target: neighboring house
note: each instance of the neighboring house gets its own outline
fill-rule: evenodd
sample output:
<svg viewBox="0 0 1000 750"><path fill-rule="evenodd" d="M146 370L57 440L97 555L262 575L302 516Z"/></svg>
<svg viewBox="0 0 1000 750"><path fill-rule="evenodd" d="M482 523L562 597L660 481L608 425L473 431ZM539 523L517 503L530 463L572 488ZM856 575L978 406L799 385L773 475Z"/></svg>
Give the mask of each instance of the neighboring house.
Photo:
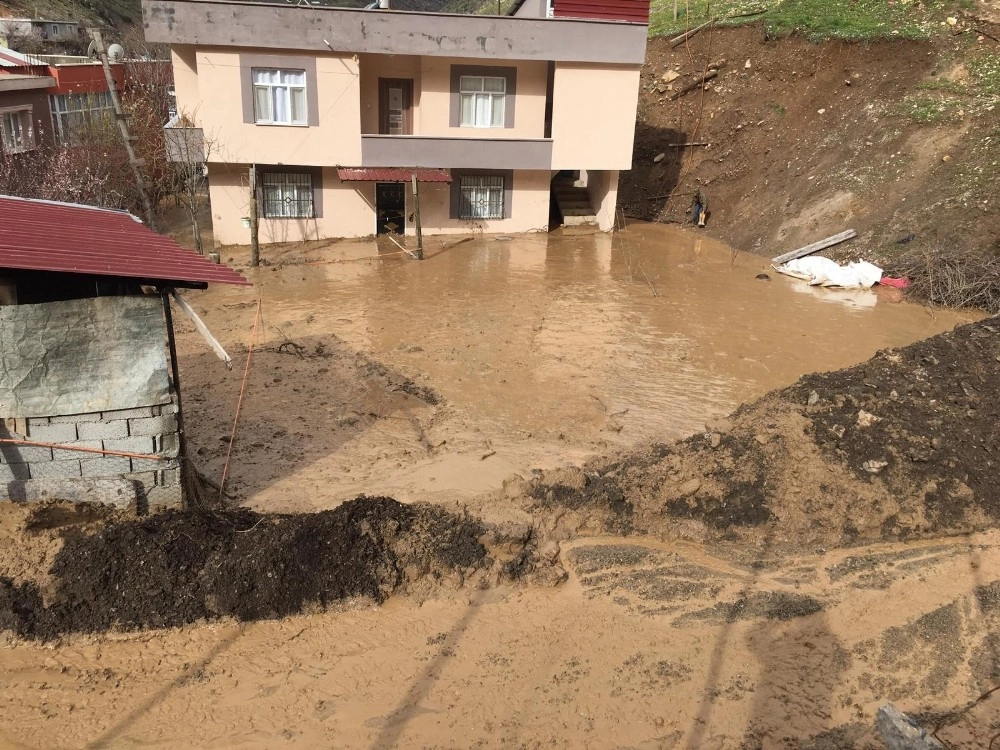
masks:
<svg viewBox="0 0 1000 750"><path fill-rule="evenodd" d="M47 91L54 83L54 79L48 76L17 74L5 74L0 71L0 153L7 155L22 153L33 150L42 143L49 129L49 101Z"/></svg>
<svg viewBox="0 0 1000 750"><path fill-rule="evenodd" d="M65 203L0 196L0 353L5 365L0 370L0 498L88 500L133 506L140 511L183 504L184 438L178 372L169 299L175 289L204 288L211 283L248 285L246 278L150 230L129 213Z"/></svg>
<svg viewBox="0 0 1000 750"><path fill-rule="evenodd" d="M27 56L10 50L0 49L0 82L8 74L34 75L48 76L52 83L47 88L49 116L45 125L59 142L70 143L83 126L102 118L113 118L113 105L102 63L86 56L46 55ZM153 60L131 60L126 63L112 63L111 68L118 90L126 96L130 86L169 85L169 63Z"/></svg>
<svg viewBox="0 0 1000 750"><path fill-rule="evenodd" d="M182 118L196 125L167 136L210 144L207 160L216 241L221 244L249 243L248 167L256 164L261 241L272 242L371 235L377 231L413 231L412 174L421 179L420 212L425 233L514 232L546 229L552 214L592 221L607 230L614 225L619 172L631 166L638 87L646 46L648 0L557 0L551 19L546 1L528 0L511 16L483 16L216 0L143 0L146 39L171 45L178 109Z"/></svg>
<svg viewBox="0 0 1000 750"><path fill-rule="evenodd" d="M71 21L54 21L45 19L23 18L0 18L0 46L8 47L17 41L29 38L33 38L43 41L56 43L71 42L78 40L79 36L79 24Z"/></svg>

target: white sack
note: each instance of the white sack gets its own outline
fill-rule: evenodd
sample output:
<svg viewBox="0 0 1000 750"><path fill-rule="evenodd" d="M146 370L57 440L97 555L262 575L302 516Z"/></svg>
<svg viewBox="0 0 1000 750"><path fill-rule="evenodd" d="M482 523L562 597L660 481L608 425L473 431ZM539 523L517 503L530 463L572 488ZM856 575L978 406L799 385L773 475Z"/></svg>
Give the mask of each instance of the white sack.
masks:
<svg viewBox="0 0 1000 750"><path fill-rule="evenodd" d="M814 286L869 289L883 277L883 269L864 261L856 261L843 266L830 259L818 256L813 256L793 260L779 266L774 266L776 271L805 281Z"/></svg>

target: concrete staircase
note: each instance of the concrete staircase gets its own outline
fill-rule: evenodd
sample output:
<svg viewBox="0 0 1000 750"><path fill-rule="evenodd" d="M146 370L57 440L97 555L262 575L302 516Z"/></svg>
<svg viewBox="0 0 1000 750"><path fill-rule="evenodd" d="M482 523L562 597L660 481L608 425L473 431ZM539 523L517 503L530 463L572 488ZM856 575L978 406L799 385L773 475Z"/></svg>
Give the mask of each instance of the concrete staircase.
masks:
<svg viewBox="0 0 1000 750"><path fill-rule="evenodd" d="M558 207L563 218L563 226L594 225L598 223L592 208L589 193L586 187L579 186L569 179L556 179L552 185Z"/></svg>

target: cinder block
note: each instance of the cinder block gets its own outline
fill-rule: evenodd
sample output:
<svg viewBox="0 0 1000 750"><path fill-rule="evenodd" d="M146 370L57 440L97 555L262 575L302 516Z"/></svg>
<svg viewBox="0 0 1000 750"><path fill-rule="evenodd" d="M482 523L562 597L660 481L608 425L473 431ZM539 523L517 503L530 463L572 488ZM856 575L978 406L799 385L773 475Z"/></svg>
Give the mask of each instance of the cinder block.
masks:
<svg viewBox="0 0 1000 750"><path fill-rule="evenodd" d="M5 485L10 482L20 480L30 479L29 464L18 464L8 465L4 464L0 466L0 496L3 496L3 490Z"/></svg>
<svg viewBox="0 0 1000 750"><path fill-rule="evenodd" d="M9 464L14 464L52 461L53 454L51 449L42 447L11 444L0 444L0 463Z"/></svg>
<svg viewBox="0 0 1000 750"><path fill-rule="evenodd" d="M162 415L176 414L178 410L176 402L169 402L171 403L164 404L159 407Z"/></svg>
<svg viewBox="0 0 1000 750"><path fill-rule="evenodd" d="M149 511L161 510L169 508L178 508L183 506L183 494L181 486L179 484L171 486L158 486L148 490L146 500Z"/></svg>
<svg viewBox="0 0 1000 750"><path fill-rule="evenodd" d="M131 473L131 463L129 458L121 457L103 457L105 458L82 459L80 462L82 476L89 477L106 477L117 476Z"/></svg>
<svg viewBox="0 0 1000 750"><path fill-rule="evenodd" d="M174 462L155 459L136 459L131 459L133 472L152 471L156 471L171 467L176 464Z"/></svg>
<svg viewBox="0 0 1000 750"><path fill-rule="evenodd" d="M77 440L77 427L76 423L39 424L33 419L28 422L28 435L29 439L41 442L58 443L69 443Z"/></svg>
<svg viewBox="0 0 1000 750"><path fill-rule="evenodd" d="M118 420L109 422L85 423L78 424L78 435L80 440L111 439L115 439L128 437L128 424L127 420Z"/></svg>
<svg viewBox="0 0 1000 750"><path fill-rule="evenodd" d="M76 424L87 422L97 422L101 421L101 414L98 412L84 414L52 416L48 417L49 424L65 424L69 423Z"/></svg>
<svg viewBox="0 0 1000 750"><path fill-rule="evenodd" d="M140 407L125 409L102 412L102 421L106 422L127 419L152 417L154 414L153 407L149 406Z"/></svg>
<svg viewBox="0 0 1000 750"><path fill-rule="evenodd" d="M66 479L81 476L81 469L79 461L50 461L37 463L33 462L29 464L30 479Z"/></svg>
<svg viewBox="0 0 1000 750"><path fill-rule="evenodd" d="M100 455L82 451L70 450L69 447L80 448L88 448L99 451L103 450L103 443L101 440L79 441L80 440L67 444L67 448L52 448L53 460L57 461L100 457Z"/></svg>
<svg viewBox="0 0 1000 750"><path fill-rule="evenodd" d="M180 441L178 433L169 433L158 437L154 439L155 443L155 452L160 455L167 456L171 458L175 458L179 455Z"/></svg>
<svg viewBox="0 0 1000 750"><path fill-rule="evenodd" d="M167 415L140 419L128 419L129 434L137 436L155 436L179 431L178 430L176 415Z"/></svg>
<svg viewBox="0 0 1000 750"><path fill-rule="evenodd" d="M162 486L179 486L181 481L180 468L179 467L171 469L165 469L157 472L157 485Z"/></svg>
<svg viewBox="0 0 1000 750"><path fill-rule="evenodd" d="M125 438L111 439L103 441L104 450L113 451L147 454L152 454L156 452L155 440L153 437L135 436Z"/></svg>
<svg viewBox="0 0 1000 750"><path fill-rule="evenodd" d="M137 489L135 483L127 479L77 479L33 479L12 482L7 486L11 500L22 502L37 502L55 500L62 500L76 503L81 502L109 504L118 507L135 506Z"/></svg>

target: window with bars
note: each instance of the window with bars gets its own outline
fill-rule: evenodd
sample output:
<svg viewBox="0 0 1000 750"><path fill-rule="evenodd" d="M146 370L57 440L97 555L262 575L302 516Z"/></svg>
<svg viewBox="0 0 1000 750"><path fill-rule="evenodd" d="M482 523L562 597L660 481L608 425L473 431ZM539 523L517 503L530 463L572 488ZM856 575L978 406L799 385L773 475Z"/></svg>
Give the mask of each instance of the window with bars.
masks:
<svg viewBox="0 0 1000 750"><path fill-rule="evenodd" d="M109 91L100 92L54 95L50 95L50 105L52 116L53 131L62 143L72 142L84 128L99 122L110 119L113 115L113 103Z"/></svg>
<svg viewBox="0 0 1000 750"><path fill-rule="evenodd" d="M308 125L306 89L306 74L304 70L253 68L252 73L254 101L255 122L261 124Z"/></svg>
<svg viewBox="0 0 1000 750"><path fill-rule="evenodd" d="M505 181L503 176L487 176L461 176L460 181L459 219L504 219L504 195Z"/></svg>
<svg viewBox="0 0 1000 750"><path fill-rule="evenodd" d="M504 127L505 117L506 78L486 76L460 76L460 124L464 127Z"/></svg>
<svg viewBox="0 0 1000 750"><path fill-rule="evenodd" d="M262 214L263 218L314 218L313 179L311 173L263 173L261 183L261 194Z"/></svg>
<svg viewBox="0 0 1000 750"><path fill-rule="evenodd" d="M12 109L0 112L0 144L4 153L13 154L24 152L33 149L35 145L32 123L32 107Z"/></svg>

